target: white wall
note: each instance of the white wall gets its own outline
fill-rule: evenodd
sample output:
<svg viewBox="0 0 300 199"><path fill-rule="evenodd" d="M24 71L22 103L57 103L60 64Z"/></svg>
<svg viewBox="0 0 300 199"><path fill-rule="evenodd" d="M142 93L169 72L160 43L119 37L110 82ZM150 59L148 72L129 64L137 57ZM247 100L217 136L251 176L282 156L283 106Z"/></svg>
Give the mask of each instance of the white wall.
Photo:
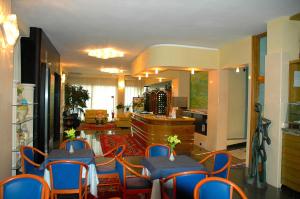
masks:
<svg viewBox="0 0 300 199"><path fill-rule="evenodd" d="M11 47L4 48L0 47L0 81L1 79L0 88L0 147L0 152L1 150L0 157L0 180L4 179L3 178L11 175L11 161L12 139L12 101L13 65L13 48ZM0 3L0 13L3 13L5 15L10 14L11 4L11 0L2 0ZM0 35L0 39L2 39L2 35Z"/></svg>

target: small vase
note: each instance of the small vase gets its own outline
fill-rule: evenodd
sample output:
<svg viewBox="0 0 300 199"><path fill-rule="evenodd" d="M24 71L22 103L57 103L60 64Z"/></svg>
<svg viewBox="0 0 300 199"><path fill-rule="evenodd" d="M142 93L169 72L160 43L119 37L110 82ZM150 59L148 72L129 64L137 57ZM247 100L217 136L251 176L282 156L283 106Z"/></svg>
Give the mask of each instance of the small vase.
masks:
<svg viewBox="0 0 300 199"><path fill-rule="evenodd" d="M73 143L70 143L69 152L70 153L74 153L74 148L72 144Z"/></svg>
<svg viewBox="0 0 300 199"><path fill-rule="evenodd" d="M175 159L173 152L171 152L169 159L170 161L174 161Z"/></svg>

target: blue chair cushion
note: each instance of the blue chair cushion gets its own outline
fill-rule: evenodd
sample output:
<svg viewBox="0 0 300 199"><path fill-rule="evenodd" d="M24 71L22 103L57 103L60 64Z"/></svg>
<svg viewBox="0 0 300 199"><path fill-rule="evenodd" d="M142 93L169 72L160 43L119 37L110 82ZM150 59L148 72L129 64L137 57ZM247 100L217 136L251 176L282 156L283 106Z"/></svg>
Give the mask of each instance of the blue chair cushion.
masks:
<svg viewBox="0 0 300 199"><path fill-rule="evenodd" d="M224 199L230 199L230 186L224 183L220 182L208 182L204 184L203 184L199 191L200 193L199 195L201 199L209 199L213 198Z"/></svg>
<svg viewBox="0 0 300 199"><path fill-rule="evenodd" d="M169 155L169 148L164 146L154 146L150 148L149 152L149 156L152 157L156 157L161 156L168 157Z"/></svg>
<svg viewBox="0 0 300 199"><path fill-rule="evenodd" d="M97 171L97 174L101 175L102 174L118 174L118 172L115 168L107 166L98 166L96 167Z"/></svg>
<svg viewBox="0 0 300 199"><path fill-rule="evenodd" d="M137 177L129 177L131 178L126 178L126 185L127 189L150 189L152 185L153 184L149 181L145 179Z"/></svg>
<svg viewBox="0 0 300 199"><path fill-rule="evenodd" d="M26 178L22 178L24 179L20 179L14 180L5 184L3 187L3 193L4 199L29 199L27 198L34 199L41 199L42 189L42 184L38 181L34 179Z"/></svg>

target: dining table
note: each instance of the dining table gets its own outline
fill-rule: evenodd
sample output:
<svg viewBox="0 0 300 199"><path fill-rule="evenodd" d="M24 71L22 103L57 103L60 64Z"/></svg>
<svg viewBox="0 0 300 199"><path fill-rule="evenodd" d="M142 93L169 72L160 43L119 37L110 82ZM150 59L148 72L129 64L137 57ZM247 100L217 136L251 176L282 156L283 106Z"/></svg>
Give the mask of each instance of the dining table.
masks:
<svg viewBox="0 0 300 199"><path fill-rule="evenodd" d="M141 163L146 169L143 170L143 174L149 176L153 183L151 195L151 199L159 199L161 198L161 194L160 179L162 179L172 174L180 172L189 171L196 171L198 170L207 171L203 164L201 164L195 160L188 156L184 155L176 155L174 161L169 160L169 157L165 157L161 156L157 157L150 157L146 158L146 157L142 159Z"/></svg>
<svg viewBox="0 0 300 199"><path fill-rule="evenodd" d="M88 176L87 183L90 187L90 192L93 196L97 197L98 192L97 190L97 186L99 182L97 175L97 172L94 157L94 152L90 149L82 149L76 150L72 153L66 150L62 149L53 149L48 155L44 162L42 163L41 168L44 168L44 177L50 188L50 173L47 168L46 170L46 165L50 162L61 160L68 160L79 161L84 163L88 165ZM85 168L84 168L82 173L82 177L85 177Z"/></svg>

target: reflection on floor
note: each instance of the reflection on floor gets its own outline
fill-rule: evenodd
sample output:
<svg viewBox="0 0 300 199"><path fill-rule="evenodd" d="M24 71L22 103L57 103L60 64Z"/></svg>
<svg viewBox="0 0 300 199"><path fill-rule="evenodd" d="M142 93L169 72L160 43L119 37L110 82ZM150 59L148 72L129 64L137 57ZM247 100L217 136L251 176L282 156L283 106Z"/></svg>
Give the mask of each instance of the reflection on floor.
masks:
<svg viewBox="0 0 300 199"><path fill-rule="evenodd" d="M293 199L300 198L299 193L294 192L288 189L278 189L269 185L268 185L266 189L257 189L254 185L250 185L246 183L246 176L247 168L245 168L245 149L238 149L230 152L234 155L232 164L233 164L230 174L230 179L241 187L245 192L249 199L253 198L254 199L286 199L290 198ZM99 142L99 134L108 134L112 135L114 134L125 135L131 132L129 130L122 130L118 129L120 130L101 132L94 132L90 131L85 133L89 135L88 140L93 143L96 148L99 144L95 144L95 142ZM178 152L178 154L184 154L188 155L197 160L203 159L209 152L202 148L198 146L194 145L190 152ZM119 196L120 198L119 192L112 189L110 189L111 193L108 193L109 189L104 192L100 193L99 198L104 199ZM141 156L130 156L124 158L130 162L138 165L143 157ZM99 162L104 161L104 159L98 159L95 161ZM132 199L138 198L140 197L134 196Z"/></svg>

